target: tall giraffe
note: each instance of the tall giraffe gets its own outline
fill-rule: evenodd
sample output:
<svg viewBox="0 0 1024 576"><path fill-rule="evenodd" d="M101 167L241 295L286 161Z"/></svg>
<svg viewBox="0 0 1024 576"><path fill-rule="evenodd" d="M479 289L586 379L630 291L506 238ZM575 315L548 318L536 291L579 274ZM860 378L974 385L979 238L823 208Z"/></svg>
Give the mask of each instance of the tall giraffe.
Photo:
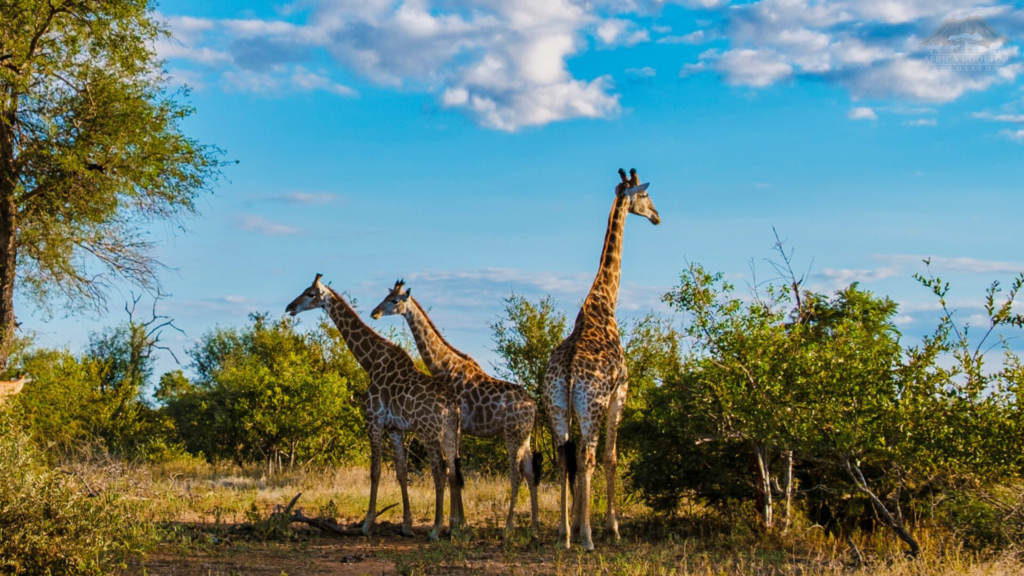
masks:
<svg viewBox="0 0 1024 576"><path fill-rule="evenodd" d="M544 382L544 395L553 436L558 445L561 494L561 520L558 533L566 548L570 547L571 538L567 490L573 485L573 531L578 527L583 546L588 551L594 550L590 522L591 486L602 419L607 415L604 463L607 483L607 527L612 537L618 541L618 523L615 511L616 435L628 389L626 364L615 314L620 282L622 242L627 215L631 213L646 217L654 226L660 223L659 215L646 191L648 184L640 184L635 169L630 171L630 178L620 169L621 183L616 187L602 252L599 271L576 319L573 332L551 353ZM576 485L577 449L569 433L574 413L580 425L583 467L582 473Z"/></svg>
<svg viewBox="0 0 1024 576"><path fill-rule="evenodd" d="M366 416L371 448L371 489L369 507L362 530L365 535L370 535L376 516L376 506L383 448L383 433L388 432L396 450L396 473L401 489L403 504L402 535L411 536L412 515L408 493L408 470L404 434L412 431L427 450L435 485L435 519L430 538L435 540L443 529L444 486L446 473L451 493L450 525L453 530L460 525L462 517L461 474L457 457L459 426L458 404L443 379L428 376L419 370L406 352L378 334L365 324L343 297L321 281L321 274L317 274L313 283L286 307L286 312L293 316L303 311L320 308L325 309L358 362L368 372L370 380L366 401Z"/></svg>
<svg viewBox="0 0 1024 576"><path fill-rule="evenodd" d="M508 454L511 495L505 533L510 533L515 527L515 507L521 478L525 477L530 491L532 525L538 527L538 503L537 484L539 480L540 454L535 452L530 460L530 438L537 410L537 405L522 386L492 378L469 356L451 346L444 338L417 301L411 297L411 290L404 288L404 281L397 281L385 298L372 312L371 317L378 319L385 315L402 315L408 323L419 351L431 373L448 381L459 401L463 433L478 437L493 437L499 435L504 437Z"/></svg>

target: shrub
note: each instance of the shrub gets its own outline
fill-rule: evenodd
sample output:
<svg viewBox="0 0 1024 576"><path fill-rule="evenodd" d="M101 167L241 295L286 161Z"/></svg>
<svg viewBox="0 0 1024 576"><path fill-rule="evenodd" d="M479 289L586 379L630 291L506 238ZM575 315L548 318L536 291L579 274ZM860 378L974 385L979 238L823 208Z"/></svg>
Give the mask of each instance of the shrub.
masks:
<svg viewBox="0 0 1024 576"><path fill-rule="evenodd" d="M133 508L112 492L104 492L92 497L84 493L79 479L46 466L29 436L10 413L0 413L0 574L73 574L92 575L107 574L125 565L127 559L139 553L150 541L150 533Z"/></svg>
<svg viewBox="0 0 1024 576"><path fill-rule="evenodd" d="M240 329L216 329L206 334L190 353L197 378L190 383L179 373L164 374L157 395L165 400L167 411L189 451L194 454L204 454L209 460L228 459L240 464L267 463L274 467L304 463L334 463L365 460L369 445L364 434L365 419L360 409L366 384L365 374L331 328L323 323L307 333L298 332L293 319L270 320L264 315L252 315L250 325Z"/></svg>

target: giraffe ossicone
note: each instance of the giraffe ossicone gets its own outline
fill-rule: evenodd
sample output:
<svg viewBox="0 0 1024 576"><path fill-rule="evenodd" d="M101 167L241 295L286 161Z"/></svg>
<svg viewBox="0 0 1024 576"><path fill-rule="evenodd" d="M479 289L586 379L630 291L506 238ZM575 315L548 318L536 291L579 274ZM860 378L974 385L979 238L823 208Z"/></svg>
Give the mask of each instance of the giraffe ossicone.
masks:
<svg viewBox="0 0 1024 576"><path fill-rule="evenodd" d="M375 320L387 315L402 315L406 320L422 358L433 375L444 379L459 402L463 433L477 437L503 436L509 460L510 501L505 530L507 535L515 528L515 507L521 480L525 477L530 493L532 525L536 528L539 524L538 489L541 462L540 453L530 453L530 440L537 412L536 403L524 387L491 377L469 356L451 346L436 327L420 304L411 297L411 290L405 287L405 280L398 280L371 315Z"/></svg>
<svg viewBox="0 0 1024 576"><path fill-rule="evenodd" d="M352 354L369 375L366 403L366 419L371 448L371 489L369 507L362 530L365 535L370 535L376 518L376 508L383 450L383 435L387 433L396 449L396 473L401 488L403 504L402 535L411 536L412 515L408 492L408 468L404 434L411 432L420 440L427 452L435 485L435 521L429 537L436 539L444 528L443 515L446 477L451 496L449 523L453 530L462 523L463 507L457 468L459 424L460 417L458 403L443 379L429 376L419 370L410 356L401 348L382 337L365 324L343 297L321 281L322 275L317 274L311 286L307 288L287 306L286 312L293 316L307 310L324 309L336 326Z"/></svg>
<svg viewBox="0 0 1024 576"><path fill-rule="evenodd" d="M566 549L570 547L572 535L577 529L584 549L589 551L594 549L590 523L591 483L602 421L607 422L604 459L607 489L606 527L611 538L618 540L618 522L615 510L616 439L628 388L626 363L615 315L620 282L623 235L628 213L645 217L654 225L660 224L660 216L647 192L648 184L641 184L634 168L628 176L620 169L621 182L616 186L597 275L576 319L572 333L551 353L544 381L544 397L553 437L557 445L561 491L559 536ZM578 449L572 440L571 427L574 418L579 423L581 444ZM573 493L572 526L569 525L569 487Z"/></svg>

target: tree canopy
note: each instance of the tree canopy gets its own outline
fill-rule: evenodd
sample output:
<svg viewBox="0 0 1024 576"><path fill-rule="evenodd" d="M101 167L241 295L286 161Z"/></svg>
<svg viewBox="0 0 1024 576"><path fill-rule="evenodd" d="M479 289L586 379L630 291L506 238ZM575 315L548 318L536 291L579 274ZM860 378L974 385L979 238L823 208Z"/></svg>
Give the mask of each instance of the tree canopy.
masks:
<svg viewBox="0 0 1024 576"><path fill-rule="evenodd" d="M180 226L182 217L195 213L195 198L216 179L222 166L220 150L184 135L181 123L195 111L183 102L188 91L172 91L153 47L158 38L168 33L155 17L149 0L2 0L0 8L0 154L0 366L5 365L16 324L13 306L14 288L47 311L57 301L72 310L103 305L105 291L113 281L126 281L151 290L158 286L160 267L146 229L154 222L166 221Z"/></svg>

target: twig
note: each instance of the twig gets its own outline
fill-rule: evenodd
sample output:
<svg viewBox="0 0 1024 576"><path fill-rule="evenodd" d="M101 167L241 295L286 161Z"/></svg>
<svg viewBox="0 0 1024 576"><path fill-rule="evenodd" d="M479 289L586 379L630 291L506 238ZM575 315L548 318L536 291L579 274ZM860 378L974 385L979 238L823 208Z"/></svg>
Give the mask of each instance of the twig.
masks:
<svg viewBox="0 0 1024 576"><path fill-rule="evenodd" d="M864 558L862 554L852 539L848 534L845 538L846 542L850 548L857 566L864 565Z"/></svg>
<svg viewBox="0 0 1024 576"><path fill-rule="evenodd" d="M87 496L91 498L94 497L98 497L99 493L93 490L86 480L76 471L69 471L61 469L60 468L60 472L66 475L69 475L77 477L85 487L87 492Z"/></svg>

